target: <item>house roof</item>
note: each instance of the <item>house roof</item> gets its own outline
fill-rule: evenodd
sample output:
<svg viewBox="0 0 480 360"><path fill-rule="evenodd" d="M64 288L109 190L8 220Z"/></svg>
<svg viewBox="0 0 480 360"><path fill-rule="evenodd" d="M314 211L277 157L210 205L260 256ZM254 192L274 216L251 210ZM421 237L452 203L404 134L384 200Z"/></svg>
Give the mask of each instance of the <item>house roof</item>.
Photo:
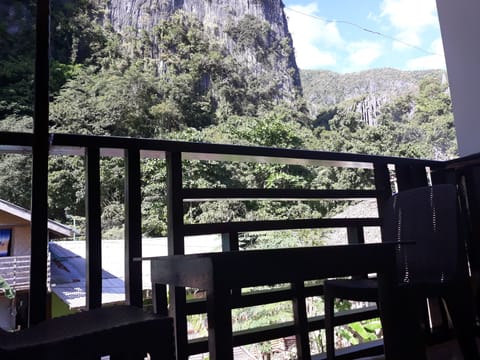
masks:
<svg viewBox="0 0 480 360"><path fill-rule="evenodd" d="M51 241L49 247L51 258L51 290L72 309L85 308L86 300L86 241L78 240L76 241ZM102 240L102 303L110 303L123 302L125 298L124 240ZM185 253L197 253L219 251L221 247L221 237L217 235L204 235L206 236L185 237ZM167 238L143 238L142 243L142 254L150 256L162 256L167 255ZM142 289L151 289L150 264L147 260L142 263Z"/></svg>
<svg viewBox="0 0 480 360"><path fill-rule="evenodd" d="M31 220L31 211L24 208L9 202L5 200L0 199L0 211L7 213L27 221L30 222ZM50 233L51 237L57 237L55 238L64 237L71 237L76 231L70 227L53 220L48 220L48 229Z"/></svg>

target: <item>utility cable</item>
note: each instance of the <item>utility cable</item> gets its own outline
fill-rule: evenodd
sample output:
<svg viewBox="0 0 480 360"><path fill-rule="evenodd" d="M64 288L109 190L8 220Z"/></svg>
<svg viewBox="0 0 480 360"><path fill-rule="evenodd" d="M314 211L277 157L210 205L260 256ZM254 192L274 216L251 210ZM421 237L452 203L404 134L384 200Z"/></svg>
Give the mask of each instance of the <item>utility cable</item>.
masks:
<svg viewBox="0 0 480 360"><path fill-rule="evenodd" d="M349 21L345 20L327 19L319 16L306 13L289 7L284 8L288 10L297 13L301 15L306 16L329 23L333 23L344 24L352 26L357 28L363 31L382 37L386 38L392 41L400 43L408 47L413 48L428 55L441 56L442 55L426 50L422 48L399 39L385 34L375 30L370 29Z"/></svg>

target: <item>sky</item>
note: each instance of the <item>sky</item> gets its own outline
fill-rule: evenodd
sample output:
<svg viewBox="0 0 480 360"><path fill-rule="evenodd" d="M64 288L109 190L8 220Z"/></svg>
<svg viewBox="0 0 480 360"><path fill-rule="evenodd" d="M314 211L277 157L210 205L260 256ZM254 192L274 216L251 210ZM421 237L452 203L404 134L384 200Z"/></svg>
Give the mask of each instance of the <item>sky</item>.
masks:
<svg viewBox="0 0 480 360"><path fill-rule="evenodd" d="M283 0L289 28L292 35L297 64L300 69L321 69L344 73L355 72L374 68L389 67L405 70L446 69L435 0Z"/></svg>

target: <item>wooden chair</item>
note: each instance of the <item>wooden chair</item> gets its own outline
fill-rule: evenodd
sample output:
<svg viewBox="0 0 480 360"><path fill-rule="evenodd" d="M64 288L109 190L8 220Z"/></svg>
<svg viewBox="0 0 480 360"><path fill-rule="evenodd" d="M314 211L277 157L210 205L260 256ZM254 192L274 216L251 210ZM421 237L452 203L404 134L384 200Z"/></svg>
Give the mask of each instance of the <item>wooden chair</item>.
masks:
<svg viewBox="0 0 480 360"><path fill-rule="evenodd" d="M101 356L110 355L110 359L134 359L143 360L148 352L152 360L175 360L173 322L171 318L159 316L145 312L139 308L131 306L112 306L78 313L48 320L25 330L11 333L3 331L0 334L0 359L5 360L81 360L100 359Z"/></svg>
<svg viewBox="0 0 480 360"><path fill-rule="evenodd" d="M465 244L460 222L457 193L455 185L435 185L431 187L423 187L401 192L390 198L383 212L382 231L383 241L398 242L397 253L396 275L399 294L405 295L408 302L416 305L428 297L440 296L444 299L449 311L463 355L465 359L480 359L474 337L474 321L472 297L469 285ZM325 281L324 291L325 307L325 324L327 347L327 359L335 359L334 338L334 298L340 298L361 301L378 301L378 287L375 279L340 279Z"/></svg>

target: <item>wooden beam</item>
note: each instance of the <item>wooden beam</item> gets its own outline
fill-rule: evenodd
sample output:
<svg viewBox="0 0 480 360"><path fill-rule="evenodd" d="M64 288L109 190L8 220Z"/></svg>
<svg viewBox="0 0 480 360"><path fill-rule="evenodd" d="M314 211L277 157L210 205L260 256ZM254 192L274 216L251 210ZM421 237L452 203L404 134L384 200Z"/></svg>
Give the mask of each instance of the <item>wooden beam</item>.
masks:
<svg viewBox="0 0 480 360"><path fill-rule="evenodd" d="M168 234L168 255L175 255L184 254L185 250L184 237L183 204L181 194L183 186L182 181L182 156L181 152L166 152L167 174L167 210L168 226L167 230ZM176 352L178 360L188 360L187 346L188 342L187 333L186 295L185 288L172 286L170 289L170 304L171 314L174 317L175 327Z"/></svg>
<svg viewBox="0 0 480 360"><path fill-rule="evenodd" d="M128 304L140 307L143 305L142 292L142 263L138 261L133 261L134 258L142 256L141 207L141 182L140 159L140 153L138 149L130 149L125 152L125 233L125 282L126 300Z"/></svg>
<svg viewBox="0 0 480 360"><path fill-rule="evenodd" d="M92 309L101 307L102 301L102 273L101 228L100 184L100 162L99 149L95 147L88 147L85 155L86 163L86 177L87 181L86 192L86 256L87 267L86 272L86 288L87 308Z"/></svg>
<svg viewBox="0 0 480 360"><path fill-rule="evenodd" d="M29 325L34 325L46 319L47 315L47 269L48 247L48 166L49 144L49 130L48 126L49 116L49 56L50 0L37 0L36 29L36 42L34 94L34 115L32 171L31 224L31 263L29 305Z"/></svg>

